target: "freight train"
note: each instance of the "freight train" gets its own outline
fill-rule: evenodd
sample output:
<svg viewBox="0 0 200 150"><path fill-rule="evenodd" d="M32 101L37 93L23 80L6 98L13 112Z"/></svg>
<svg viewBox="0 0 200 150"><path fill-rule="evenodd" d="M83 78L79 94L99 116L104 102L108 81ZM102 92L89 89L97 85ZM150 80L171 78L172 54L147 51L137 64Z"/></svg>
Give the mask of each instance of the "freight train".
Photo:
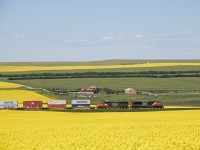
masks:
<svg viewBox="0 0 200 150"><path fill-rule="evenodd" d="M43 107L44 103L41 101L23 101L23 107L18 107L18 101L16 100L10 100L8 101L0 101L0 109L71 109L78 108L97 109L126 109L131 108L131 109L150 108L160 108L160 109L164 108L164 104L162 102L158 101L150 101L146 102L138 101L132 101L129 103L128 101L116 102L107 101L101 102L96 105L96 107L90 105L90 100L72 100L71 106L69 107L67 107L66 100L49 100L47 103L47 107Z"/></svg>

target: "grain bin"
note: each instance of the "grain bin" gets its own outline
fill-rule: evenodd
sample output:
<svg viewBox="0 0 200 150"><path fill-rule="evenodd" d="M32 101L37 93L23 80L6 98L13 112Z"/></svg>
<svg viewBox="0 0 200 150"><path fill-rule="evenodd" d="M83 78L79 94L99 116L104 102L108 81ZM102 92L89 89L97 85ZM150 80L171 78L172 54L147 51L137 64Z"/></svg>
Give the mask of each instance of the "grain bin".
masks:
<svg viewBox="0 0 200 150"><path fill-rule="evenodd" d="M48 108L53 109L65 109L66 107L66 100L48 100Z"/></svg>
<svg viewBox="0 0 200 150"><path fill-rule="evenodd" d="M26 109L37 109L42 108L42 101L23 101L23 108Z"/></svg>

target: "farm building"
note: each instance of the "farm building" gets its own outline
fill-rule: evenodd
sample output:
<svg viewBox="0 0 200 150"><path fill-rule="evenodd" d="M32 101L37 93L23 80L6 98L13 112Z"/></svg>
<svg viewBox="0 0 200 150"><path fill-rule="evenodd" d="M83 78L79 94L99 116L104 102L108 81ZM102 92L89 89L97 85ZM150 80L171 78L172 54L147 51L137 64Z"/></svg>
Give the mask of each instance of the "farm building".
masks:
<svg viewBox="0 0 200 150"><path fill-rule="evenodd" d="M94 93L92 92L78 92L78 95L84 97L93 97L94 95Z"/></svg>
<svg viewBox="0 0 200 150"><path fill-rule="evenodd" d="M82 89L79 93L78 91L78 95L82 97L94 97L95 95L95 94L99 93L99 88L96 87L98 86L91 86L88 88Z"/></svg>
<svg viewBox="0 0 200 150"><path fill-rule="evenodd" d="M137 94L137 90L132 88L127 88L126 90L125 88L125 93L128 94Z"/></svg>
<svg viewBox="0 0 200 150"><path fill-rule="evenodd" d="M95 94L99 93L99 88L98 90L97 86L91 86L88 88L82 89L80 92L84 94L84 92L89 93L87 92Z"/></svg>

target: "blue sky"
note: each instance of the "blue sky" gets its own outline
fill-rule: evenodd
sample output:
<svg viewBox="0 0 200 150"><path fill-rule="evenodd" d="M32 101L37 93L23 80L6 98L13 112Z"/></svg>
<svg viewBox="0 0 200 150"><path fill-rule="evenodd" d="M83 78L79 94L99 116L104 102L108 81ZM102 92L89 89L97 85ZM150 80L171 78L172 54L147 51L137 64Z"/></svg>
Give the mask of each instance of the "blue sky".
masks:
<svg viewBox="0 0 200 150"><path fill-rule="evenodd" d="M0 0L0 62L9 61L83 61L92 60L115 59L200 59L200 1L198 0L148 0L83 0L10 0Z"/></svg>

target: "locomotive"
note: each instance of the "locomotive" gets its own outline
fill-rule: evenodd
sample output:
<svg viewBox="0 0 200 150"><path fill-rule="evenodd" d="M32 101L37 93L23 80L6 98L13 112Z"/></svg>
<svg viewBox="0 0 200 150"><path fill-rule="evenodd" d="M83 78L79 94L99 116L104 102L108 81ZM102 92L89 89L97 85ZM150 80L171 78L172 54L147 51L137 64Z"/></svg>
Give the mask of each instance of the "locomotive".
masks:
<svg viewBox="0 0 200 150"><path fill-rule="evenodd" d="M160 108L160 109L164 108L164 104L162 102L158 101L150 101L146 102L138 101L131 101L129 106L128 102L116 102L104 101L106 102L101 102L98 104L97 104L96 108L99 109L117 108L120 109L128 109L129 107L133 109L148 108Z"/></svg>
<svg viewBox="0 0 200 150"><path fill-rule="evenodd" d="M99 109L104 109L113 108L124 109L128 109L129 105L128 106L128 102L113 102L108 101L104 102L100 102L99 104L97 104L96 108Z"/></svg>
<svg viewBox="0 0 200 150"><path fill-rule="evenodd" d="M150 101L146 102L136 101L135 102L131 102L130 105L131 108L133 109L148 108L160 108L160 109L164 108L164 104L162 102L158 101Z"/></svg>

